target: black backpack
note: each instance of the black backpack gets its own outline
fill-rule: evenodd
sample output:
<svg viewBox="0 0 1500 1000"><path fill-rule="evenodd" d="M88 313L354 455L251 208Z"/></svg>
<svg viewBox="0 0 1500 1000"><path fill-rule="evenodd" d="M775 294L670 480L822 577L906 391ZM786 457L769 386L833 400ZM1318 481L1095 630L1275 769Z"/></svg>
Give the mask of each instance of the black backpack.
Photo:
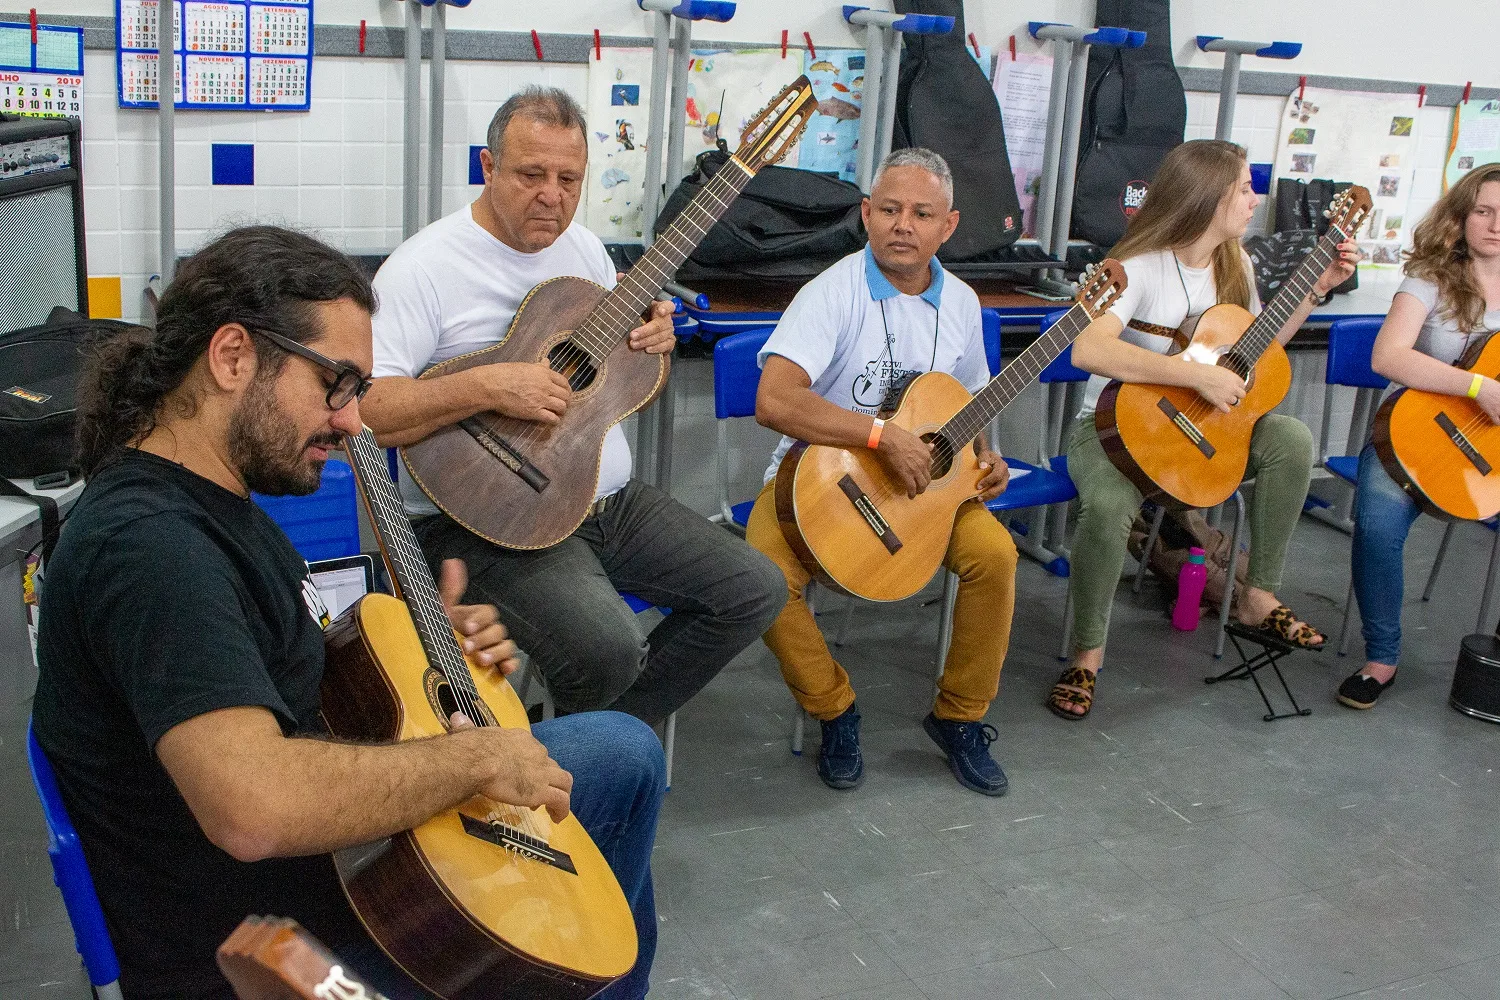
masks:
<svg viewBox="0 0 1500 1000"><path fill-rule="evenodd" d="M962 0L894 0L897 13L954 16L954 30L944 35L904 35L892 148L926 147L943 156L953 174L954 206L961 214L960 225L936 255L943 261L961 261L990 256L1014 243L1022 233L1022 217L1005 141L1000 108L990 83L967 49Z"/></svg>
<svg viewBox="0 0 1500 1000"><path fill-rule="evenodd" d="M1169 0L1098 0L1095 24L1147 32L1146 45L1134 50L1090 47L1071 235L1104 247L1112 247L1123 236L1128 220L1144 199L1148 186L1166 153L1183 141L1186 118L1185 92L1172 58Z"/></svg>
<svg viewBox="0 0 1500 1000"><path fill-rule="evenodd" d="M761 169L691 254L677 278L688 284L696 277L713 277L725 274L736 277L810 277L865 245L865 235L860 213L861 194L857 186L823 174L792 168L772 166ZM729 153L722 149L705 151L696 158L694 170L670 195L654 226L659 237L691 200L729 160Z"/></svg>

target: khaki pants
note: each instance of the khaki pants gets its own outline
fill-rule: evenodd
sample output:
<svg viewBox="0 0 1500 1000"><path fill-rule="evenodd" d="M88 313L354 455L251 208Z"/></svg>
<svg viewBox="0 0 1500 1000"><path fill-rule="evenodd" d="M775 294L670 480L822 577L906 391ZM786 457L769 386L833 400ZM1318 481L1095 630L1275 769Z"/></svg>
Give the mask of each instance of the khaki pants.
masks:
<svg viewBox="0 0 1500 1000"><path fill-rule="evenodd" d="M1014 586L1017 551L1007 529L977 501L961 506L943 565L959 577L952 638L934 711L938 718L954 721L977 721L983 718L998 689L999 677L1007 651L1014 603ZM779 662L785 681L802 708L821 722L837 717L855 701L855 693L845 669L833 658L802 595L810 578L785 539L776 518L773 479L759 494L747 524L747 541L781 569L788 587L787 604L763 638Z"/></svg>

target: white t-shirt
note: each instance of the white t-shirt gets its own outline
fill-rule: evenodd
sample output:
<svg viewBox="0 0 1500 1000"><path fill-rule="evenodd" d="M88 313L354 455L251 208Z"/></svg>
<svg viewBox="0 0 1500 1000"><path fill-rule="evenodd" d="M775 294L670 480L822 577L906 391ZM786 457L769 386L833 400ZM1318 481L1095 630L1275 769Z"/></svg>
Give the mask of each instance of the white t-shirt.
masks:
<svg viewBox="0 0 1500 1000"><path fill-rule="evenodd" d="M1181 264L1172 251L1162 250L1136 256L1122 262L1129 282L1109 310L1125 325L1119 339L1161 354L1167 354L1174 344L1171 337L1152 334L1129 326L1130 320L1175 329L1191 328L1202 314L1218 302L1211 266L1202 268L1191 268ZM1090 375L1079 416L1092 414L1102 392L1111 380L1099 375ZM1250 312L1257 315L1261 309L1251 264L1246 254L1244 261L1250 289Z"/></svg>
<svg viewBox="0 0 1500 1000"><path fill-rule="evenodd" d="M1414 345L1415 349L1440 361L1451 364L1460 358L1470 345L1485 339L1488 334L1500 330L1500 309L1491 309L1484 314L1482 328L1467 335L1460 331L1455 319L1442 316L1438 304L1439 294L1436 284L1424 279L1407 276L1397 290L1397 294L1406 293L1417 299L1426 308L1427 313Z"/></svg>
<svg viewBox="0 0 1500 1000"><path fill-rule="evenodd" d="M811 379L813 392L846 409L872 415L891 406L900 390L915 375L935 370L954 375L970 392L976 392L988 382L978 296L966 283L946 273L934 258L931 285L919 295L901 294L879 270L868 247L835 263L799 290L757 358L762 368L768 355L780 355L801 367ZM783 435L764 475L769 482L795 440Z"/></svg>
<svg viewBox="0 0 1500 1000"><path fill-rule="evenodd" d="M617 273L599 237L574 221L549 248L531 254L519 252L494 237L473 219L470 205L426 227L395 250L373 278L379 305L373 321L373 376L415 376L441 361L495 344L504 336L518 307L532 288L545 280L565 276L582 277L613 289ZM632 470L631 452L618 424L609 430L604 443L597 497L608 496L626 485ZM408 513L414 517L436 513L436 509L400 466L401 486Z"/></svg>

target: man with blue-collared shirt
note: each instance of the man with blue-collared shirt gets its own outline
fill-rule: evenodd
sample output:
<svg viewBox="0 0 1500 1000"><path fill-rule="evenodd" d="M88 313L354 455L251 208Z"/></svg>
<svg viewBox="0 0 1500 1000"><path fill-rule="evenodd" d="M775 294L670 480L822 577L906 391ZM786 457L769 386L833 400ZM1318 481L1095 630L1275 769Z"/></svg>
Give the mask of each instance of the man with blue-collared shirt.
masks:
<svg viewBox="0 0 1500 1000"><path fill-rule="evenodd" d="M895 151L884 160L861 210L870 241L865 249L839 261L800 290L761 352L762 377L757 400L757 421L783 433L748 523L747 540L780 567L788 585L788 604L764 636L800 706L823 724L817 772L830 788L854 788L863 778L858 712L849 676L832 657L801 595L810 577L782 535L775 512L774 480L780 461L795 441L876 450L889 471L914 496L929 484L930 450L916 435L880 419L915 375L935 370L950 373L973 393L988 381L978 297L965 283L944 271L934 254L958 226L959 212L952 210L952 177L944 159L929 150L914 148ZM960 784L986 795L1004 794L1008 780L988 749L997 732L983 720L994 697L1007 648L1014 600L1015 546L1006 529L982 505L1005 489L1009 471L1001 456L976 444L983 473L977 485L982 497L959 508L944 565L959 577L953 634L935 704L922 726L944 753Z"/></svg>

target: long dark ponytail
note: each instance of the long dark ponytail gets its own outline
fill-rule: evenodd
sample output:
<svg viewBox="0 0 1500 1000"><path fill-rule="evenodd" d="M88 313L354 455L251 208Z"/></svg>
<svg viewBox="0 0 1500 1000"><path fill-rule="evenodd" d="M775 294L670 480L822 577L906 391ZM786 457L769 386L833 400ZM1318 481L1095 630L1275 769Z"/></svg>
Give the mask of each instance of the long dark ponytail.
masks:
<svg viewBox="0 0 1500 1000"><path fill-rule="evenodd" d="M373 314L376 300L368 279L349 257L305 234L274 226L252 226L233 230L213 241L183 263L161 301L155 329L130 328L100 342L91 350L80 385L77 425L77 465L90 476L127 446L140 441L154 429L170 396L181 386L216 332L229 322L273 330L300 342L314 341L320 334L312 304L348 298ZM264 370L273 375L285 360L285 354L259 337L255 347ZM194 401L178 400L189 415Z"/></svg>

